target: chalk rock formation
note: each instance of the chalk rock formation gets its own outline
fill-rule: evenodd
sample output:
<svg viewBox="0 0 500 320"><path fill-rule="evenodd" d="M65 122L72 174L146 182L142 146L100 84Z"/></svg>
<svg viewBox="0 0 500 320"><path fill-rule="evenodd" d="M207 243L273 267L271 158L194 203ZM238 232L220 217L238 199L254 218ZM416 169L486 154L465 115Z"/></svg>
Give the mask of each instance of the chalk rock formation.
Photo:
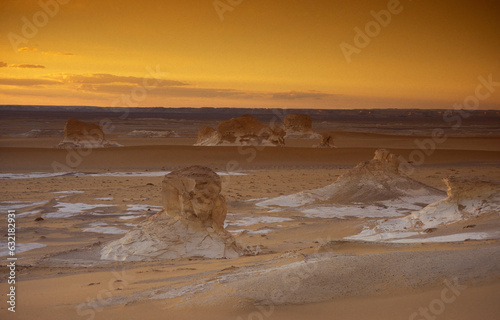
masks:
<svg viewBox="0 0 500 320"><path fill-rule="evenodd" d="M213 128L208 126L200 126L199 129L198 134L197 145L200 145L211 146L219 144L221 140L221 138L219 134L216 129Z"/></svg>
<svg viewBox="0 0 500 320"><path fill-rule="evenodd" d="M426 197L434 197L429 203L433 202L435 197L440 198L444 196L444 192L421 183L403 174L399 169L400 162L398 156L389 152L384 149L379 149L372 160L360 163L354 168L342 175L331 185L318 189L300 192L296 194L274 198L258 203L259 206L284 205L295 207L302 206L308 204L340 204L344 205L361 204L373 204L385 201L398 200L403 198Z"/></svg>
<svg viewBox="0 0 500 320"><path fill-rule="evenodd" d="M100 125L93 124L71 118L69 118L64 129L64 140L57 145L58 148L92 148L111 147L120 146L119 144L105 140L105 135Z"/></svg>
<svg viewBox="0 0 500 320"><path fill-rule="evenodd" d="M468 219L493 213L496 214L500 213L500 181L474 178L468 179L457 177L450 177L443 179L448 188L446 198L433 203L419 211L415 212L409 217L412 227L432 228L440 225Z"/></svg>
<svg viewBox="0 0 500 320"><path fill-rule="evenodd" d="M313 146L316 148L337 148L334 144L334 139L332 135L327 134L323 134L321 137L321 141L320 144Z"/></svg>
<svg viewBox="0 0 500 320"><path fill-rule="evenodd" d="M101 250L101 258L106 259L130 261L144 261L190 257L221 258L233 258L242 254L242 250L235 242L234 238L224 228L224 222L227 212L225 199L221 194L221 178L209 168L198 166L193 166L171 172L165 176L162 186L162 191L164 210L149 218L136 229L128 233L122 238L108 244Z"/></svg>
<svg viewBox="0 0 500 320"><path fill-rule="evenodd" d="M276 146L280 146L284 145L284 139L285 133L280 127L271 127L261 123L255 117L248 115L243 115L243 116L220 122L216 130L209 127L201 127L199 131L197 145L203 146L226 145L253 145Z"/></svg>
<svg viewBox="0 0 500 320"><path fill-rule="evenodd" d="M284 129L286 133L285 138L299 138L320 139L323 137L312 130L312 118L309 116L304 114L292 113L293 114L288 114L285 118L283 122Z"/></svg>
<svg viewBox="0 0 500 320"><path fill-rule="evenodd" d="M452 224L462 222L467 225L476 218L485 219L498 219L500 211L500 182L498 181L474 178L470 179L451 177L443 180L448 187L447 197L434 202L425 207L406 216L394 219L379 220L374 228L364 230L358 234L345 238L352 240L377 241L405 241L407 240L393 240L399 238L407 238L413 236L425 235L428 231L432 231ZM474 236L484 239L498 236L498 229L493 224L493 230L488 230L484 227L482 233L478 233ZM450 242L455 237L460 240L464 238L458 233L450 237ZM408 239L408 242L426 241L418 239ZM466 238L471 236L464 231Z"/></svg>

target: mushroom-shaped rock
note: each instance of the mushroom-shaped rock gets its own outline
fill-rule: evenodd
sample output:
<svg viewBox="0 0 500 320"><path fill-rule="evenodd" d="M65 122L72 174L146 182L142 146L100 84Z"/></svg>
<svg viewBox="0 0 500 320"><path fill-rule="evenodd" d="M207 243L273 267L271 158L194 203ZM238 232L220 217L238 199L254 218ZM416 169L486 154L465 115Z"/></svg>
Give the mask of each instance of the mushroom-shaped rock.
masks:
<svg viewBox="0 0 500 320"><path fill-rule="evenodd" d="M220 122L216 130L209 127L204 127L200 128L198 138L197 145L209 146L214 145L253 145L276 146L280 146L284 145L284 139L285 133L280 127L271 127L261 123L254 117L250 115L243 115L243 116Z"/></svg>
<svg viewBox="0 0 500 320"><path fill-rule="evenodd" d="M321 135L313 131L312 126L312 119L309 115L295 113L291 113L286 116L283 122L283 126L286 133L285 138L299 138L318 139L322 139Z"/></svg>
<svg viewBox="0 0 500 320"><path fill-rule="evenodd" d="M217 229L222 230L227 211L225 198L220 194L222 189L221 180L217 173L206 167L200 166L193 166L174 171L166 175L162 184L162 189L163 203L166 213L170 216L174 217L178 216L185 220L196 221L207 227L213 227Z"/></svg>
<svg viewBox="0 0 500 320"><path fill-rule="evenodd" d="M64 140L58 144L57 148L94 148L107 147L120 146L120 145L106 140L105 135L100 125L88 123L77 119L69 118L64 129Z"/></svg>
<svg viewBox="0 0 500 320"><path fill-rule="evenodd" d="M242 251L233 238L224 228L224 222L227 212L225 199L221 194L221 179L215 172L208 168L200 166L192 166L171 172L165 176L162 186L162 193L165 210L149 218L136 229L129 232L122 238L107 244L101 251L101 259L136 261L144 261L190 257L221 258L233 258L241 255Z"/></svg>

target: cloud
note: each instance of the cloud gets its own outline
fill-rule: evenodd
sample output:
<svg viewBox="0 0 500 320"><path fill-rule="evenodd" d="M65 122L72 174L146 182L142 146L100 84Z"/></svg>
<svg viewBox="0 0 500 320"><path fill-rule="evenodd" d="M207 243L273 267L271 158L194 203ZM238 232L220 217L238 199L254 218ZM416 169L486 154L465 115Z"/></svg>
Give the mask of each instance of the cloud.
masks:
<svg viewBox="0 0 500 320"><path fill-rule="evenodd" d="M0 78L0 85L17 86L40 86L64 89L77 94L99 95L103 97L117 95L129 95L133 94L140 95L146 93L148 96L160 98L203 98L207 99L216 98L239 100L276 100L299 101L309 99L313 99L327 101L331 98L337 98L339 95L324 93L317 91L262 92L237 90L228 88L201 88L189 83L181 81L164 79L144 78L132 76L122 76L102 73L104 74L56 74L48 75L42 78L24 79L16 79ZM141 88L141 92L136 90Z"/></svg>
<svg viewBox="0 0 500 320"><path fill-rule="evenodd" d="M44 51L40 53L43 53L41 54L48 55L55 55L62 56L60 55L65 56L75 56L75 54L66 52L54 52L48 51Z"/></svg>
<svg viewBox="0 0 500 320"><path fill-rule="evenodd" d="M157 96L174 97L208 98L255 98L253 94L241 91L229 89L202 88L179 86L180 87L172 86L163 86L159 85L158 87L152 90L145 91L149 94ZM110 94L129 94L138 86L123 84L95 84L85 83L78 86L78 90L89 92L96 92Z"/></svg>
<svg viewBox="0 0 500 320"><path fill-rule="evenodd" d="M42 65L28 64L7 64L6 62L0 61L0 69L1 67L16 68L20 68L39 69L43 69L46 67Z"/></svg>
<svg viewBox="0 0 500 320"><path fill-rule="evenodd" d="M8 67L13 68L23 68L38 69L42 69L46 67L42 65L26 64L10 64L12 65L8 65Z"/></svg>
<svg viewBox="0 0 500 320"><path fill-rule="evenodd" d="M51 79L60 81L71 85L75 85L74 88L80 91L110 94L129 94L137 87L143 87L147 89L148 94L157 96L174 97L213 98L229 98L240 99L244 98L249 99L266 96L267 94L248 92L230 89L208 88L204 88L194 87L189 83L181 81L164 79L143 78L132 76L121 76L110 74L56 74L49 77Z"/></svg>
<svg viewBox="0 0 500 320"><path fill-rule="evenodd" d="M112 84L117 83L135 85L145 86L145 87L153 85L159 87L182 86L187 86L189 83L174 80L158 79L149 78L145 78L130 76L120 76L109 74L60 74L51 76L54 79L60 80L68 83L79 84Z"/></svg>
<svg viewBox="0 0 500 320"><path fill-rule="evenodd" d="M23 47L22 48L18 48L18 52L27 51L38 51L38 49L37 48Z"/></svg>
<svg viewBox="0 0 500 320"><path fill-rule="evenodd" d="M47 85L55 85L60 84L60 82L53 80L44 79L24 78L0 78L0 85L17 86L26 86Z"/></svg>
<svg viewBox="0 0 500 320"><path fill-rule="evenodd" d="M76 54L64 52L40 51L39 53L46 55L58 55L69 56L73 56ZM38 52L38 48L24 47L18 49L18 52L28 51L29 52Z"/></svg>
<svg viewBox="0 0 500 320"><path fill-rule="evenodd" d="M290 100L303 99L315 99L320 100L326 97L328 97L333 96L333 95L316 91L308 91L304 92L298 91L289 91L291 92L286 92L274 93L272 97L274 99L286 99Z"/></svg>

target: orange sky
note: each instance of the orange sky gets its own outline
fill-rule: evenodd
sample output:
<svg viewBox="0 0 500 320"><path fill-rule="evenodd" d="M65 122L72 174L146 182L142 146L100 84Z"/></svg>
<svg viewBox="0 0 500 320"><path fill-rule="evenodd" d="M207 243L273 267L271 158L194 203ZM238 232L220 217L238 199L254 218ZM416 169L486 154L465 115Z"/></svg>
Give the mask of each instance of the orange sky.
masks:
<svg viewBox="0 0 500 320"><path fill-rule="evenodd" d="M500 83L500 2L495 0L458 1L392 0L339 1L265 0L143 0L40 0L47 5L44 10L36 0L0 0L0 104L198 107L207 106L321 108L451 108L476 92L480 76ZM500 85L490 85L489 96L479 100L479 109L500 109ZM356 48L355 27L364 30L367 25L370 36ZM386 13L384 27L376 21L371 11ZM343 48L354 48L351 54L343 52Z"/></svg>

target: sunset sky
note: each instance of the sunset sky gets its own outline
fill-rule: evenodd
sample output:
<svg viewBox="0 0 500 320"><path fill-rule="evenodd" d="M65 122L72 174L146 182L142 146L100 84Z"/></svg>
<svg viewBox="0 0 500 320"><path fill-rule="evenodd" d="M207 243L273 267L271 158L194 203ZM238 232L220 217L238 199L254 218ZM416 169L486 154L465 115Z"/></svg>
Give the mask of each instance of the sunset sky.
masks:
<svg viewBox="0 0 500 320"><path fill-rule="evenodd" d="M349 108L450 108L475 93L481 77L500 83L500 0L456 1L392 0L317 1L291 0L143 0L0 0L0 104L75 105L99 106L230 107ZM492 85L489 97L480 99L479 109L500 109L500 85ZM379 13L383 23L377 22L372 12ZM365 26L371 35L356 36L358 29L366 35ZM355 49L348 54L346 48Z"/></svg>

